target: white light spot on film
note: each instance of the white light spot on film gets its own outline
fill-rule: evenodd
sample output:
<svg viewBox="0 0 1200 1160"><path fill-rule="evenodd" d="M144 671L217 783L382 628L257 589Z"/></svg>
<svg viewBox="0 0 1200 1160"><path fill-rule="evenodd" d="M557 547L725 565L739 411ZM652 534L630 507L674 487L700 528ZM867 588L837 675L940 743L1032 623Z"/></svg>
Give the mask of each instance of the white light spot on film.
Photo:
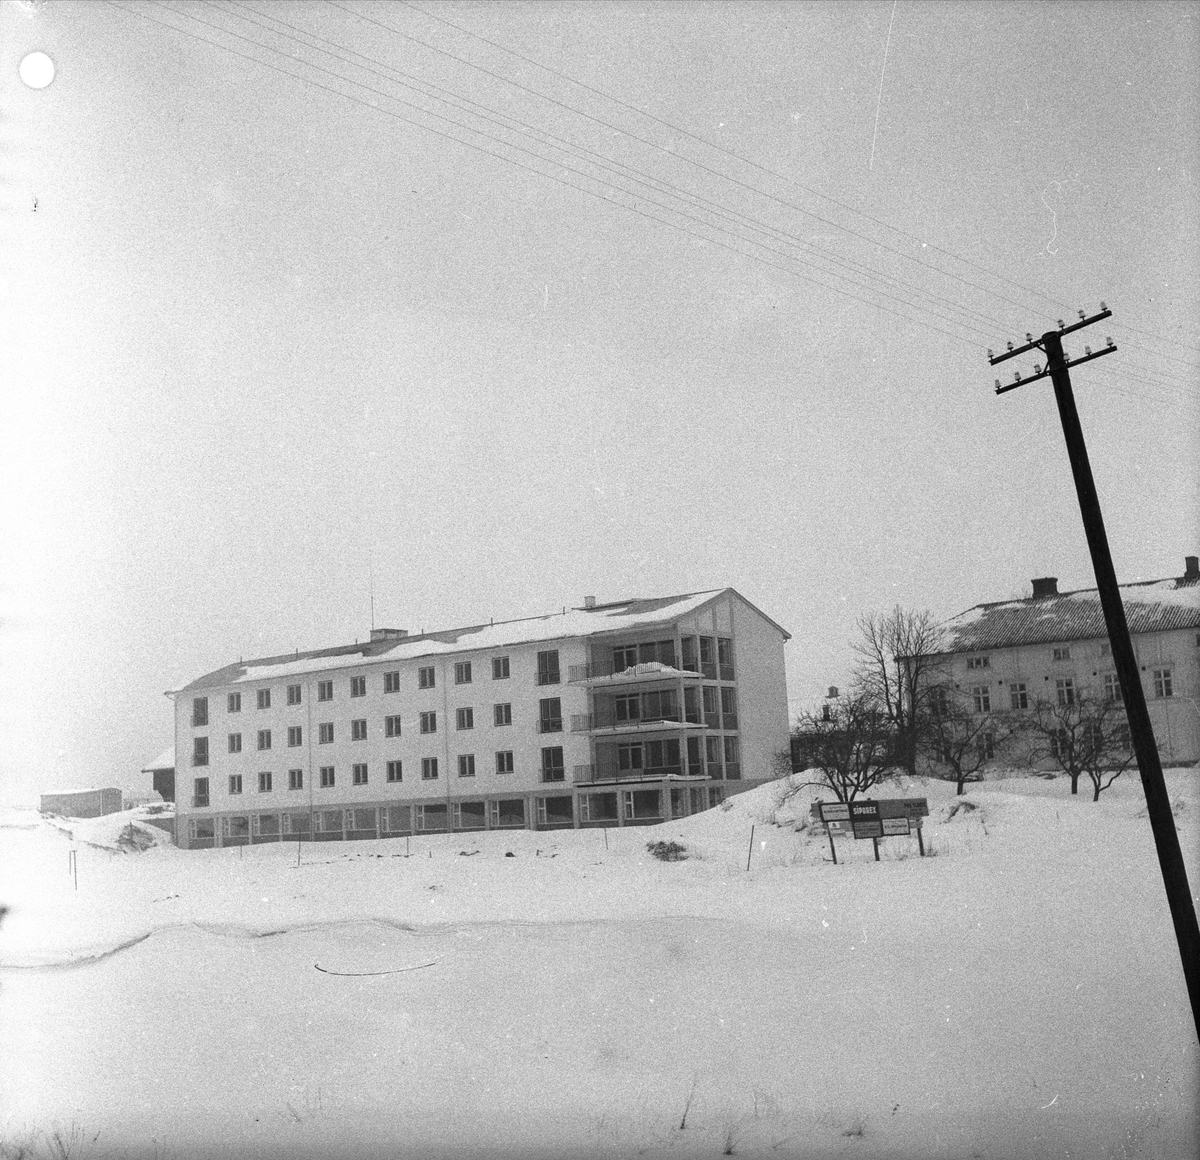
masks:
<svg viewBox="0 0 1200 1160"><path fill-rule="evenodd" d="M38 51L26 55L21 61L19 67L19 74L22 81L29 87L35 89L41 89L46 87L53 81L55 74L55 66L48 54Z"/></svg>

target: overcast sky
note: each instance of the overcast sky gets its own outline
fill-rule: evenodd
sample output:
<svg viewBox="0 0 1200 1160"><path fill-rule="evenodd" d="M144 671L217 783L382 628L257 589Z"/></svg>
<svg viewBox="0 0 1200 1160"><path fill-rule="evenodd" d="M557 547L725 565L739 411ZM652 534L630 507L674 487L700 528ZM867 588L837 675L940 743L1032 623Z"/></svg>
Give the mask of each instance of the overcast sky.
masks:
<svg viewBox="0 0 1200 1160"><path fill-rule="evenodd" d="M1065 341L1069 354L1113 336L1120 350L1073 373L1119 578L1174 576L1200 547L1200 213L1200 7L1173 3L372 3L44 3L0 1L0 224L3 253L3 793L10 799L65 786L140 784L138 769L173 740L167 691L232 660L362 640L375 624L429 630L549 612L567 605L732 586L790 631L787 680L794 709L847 680L855 617L899 603L948 616L978 602L1022 595L1032 576L1057 575L1063 589L1095 584L1049 381L996 397L986 351L1108 302L1114 318ZM22 83L17 66L33 50L50 54L55 79L40 90Z"/></svg>

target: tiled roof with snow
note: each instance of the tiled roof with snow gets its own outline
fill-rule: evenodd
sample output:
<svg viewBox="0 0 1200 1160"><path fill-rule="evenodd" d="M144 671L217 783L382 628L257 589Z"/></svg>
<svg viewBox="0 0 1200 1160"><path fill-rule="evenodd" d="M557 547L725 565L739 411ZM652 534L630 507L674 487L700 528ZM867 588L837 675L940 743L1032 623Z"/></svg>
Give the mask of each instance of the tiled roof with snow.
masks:
<svg viewBox="0 0 1200 1160"><path fill-rule="evenodd" d="M173 745L161 753L153 762L143 767L141 772L151 772L175 768L175 750Z"/></svg>
<svg viewBox="0 0 1200 1160"><path fill-rule="evenodd" d="M587 608L568 609L563 613L368 642L240 662L206 674L175 692L248 682L256 682L342 668L351 668L378 661L404 661L423 657L500 648L537 641L551 641L648 628L693 613L716 598L735 590L727 588L663 598L625 600Z"/></svg>
<svg viewBox="0 0 1200 1160"><path fill-rule="evenodd" d="M974 606L941 625L944 653L974 652L1021 645L1106 637L1107 630L1097 589L1088 589L1022 600ZM1134 634L1200 627L1200 580L1167 579L1123 585L1120 589L1129 631Z"/></svg>

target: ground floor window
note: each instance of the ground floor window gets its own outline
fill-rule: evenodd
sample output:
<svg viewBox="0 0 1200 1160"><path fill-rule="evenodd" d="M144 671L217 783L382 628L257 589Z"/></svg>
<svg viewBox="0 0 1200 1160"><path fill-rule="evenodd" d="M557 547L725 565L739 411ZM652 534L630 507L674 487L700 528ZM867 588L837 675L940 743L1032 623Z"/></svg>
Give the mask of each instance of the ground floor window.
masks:
<svg viewBox="0 0 1200 1160"><path fill-rule="evenodd" d="M250 825L249 816L236 815L222 818L222 843L228 845L244 844L249 841Z"/></svg>
<svg viewBox="0 0 1200 1160"><path fill-rule="evenodd" d="M357 808L345 810L345 826L347 831L357 836L375 836L377 825L375 808Z"/></svg>
<svg viewBox="0 0 1200 1160"><path fill-rule="evenodd" d="M309 812L305 811L283 815L284 834L294 837L309 837L311 818Z"/></svg>
<svg viewBox="0 0 1200 1160"><path fill-rule="evenodd" d="M617 825L619 821L618 804L616 792L584 794L580 796L580 821L585 822L610 822Z"/></svg>
<svg viewBox="0 0 1200 1160"><path fill-rule="evenodd" d="M626 790L624 794L625 819L632 820L657 819L661 817L661 794L659 790Z"/></svg>
<svg viewBox="0 0 1200 1160"><path fill-rule="evenodd" d="M490 812L491 824L492 828L525 828L525 802L523 798L493 800L490 804Z"/></svg>
<svg viewBox="0 0 1200 1160"><path fill-rule="evenodd" d="M480 830L485 828L485 804L483 800L473 801L455 802L452 806L452 825L455 830Z"/></svg>
<svg viewBox="0 0 1200 1160"><path fill-rule="evenodd" d="M343 819L341 809L337 810L325 810L317 811L315 815L315 825L317 836L327 839L340 838L342 834Z"/></svg>
<svg viewBox="0 0 1200 1160"><path fill-rule="evenodd" d="M717 788L709 788L708 793L708 805L710 809L720 805L724 797L724 793L723 789Z"/></svg>
<svg viewBox="0 0 1200 1160"><path fill-rule="evenodd" d="M539 826L564 826L573 824L573 800L571 796L557 796L537 798L537 821Z"/></svg>
<svg viewBox="0 0 1200 1160"><path fill-rule="evenodd" d="M445 802L416 805L416 830L421 831L439 831L448 829L448 808Z"/></svg>
<svg viewBox="0 0 1200 1160"><path fill-rule="evenodd" d="M411 806L389 806L379 809L380 825L380 830L387 834L407 833L411 832Z"/></svg>
<svg viewBox="0 0 1200 1160"><path fill-rule="evenodd" d="M254 816L253 823L253 831L255 836L264 839L274 839L280 837L280 818L278 814L263 814Z"/></svg>
<svg viewBox="0 0 1200 1160"><path fill-rule="evenodd" d="M215 823L213 818L192 818L189 823L189 834L190 844L196 847L212 847L215 843Z"/></svg>

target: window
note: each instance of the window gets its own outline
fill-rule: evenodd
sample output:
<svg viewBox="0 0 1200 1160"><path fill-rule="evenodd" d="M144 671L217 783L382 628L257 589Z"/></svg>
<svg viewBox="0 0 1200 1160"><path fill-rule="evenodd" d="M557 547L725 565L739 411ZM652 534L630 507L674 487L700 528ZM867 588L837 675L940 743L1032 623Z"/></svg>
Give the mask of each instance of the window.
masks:
<svg viewBox="0 0 1200 1160"><path fill-rule="evenodd" d="M228 735L228 752L233 754L242 752L242 738L240 733L232 733Z"/></svg>
<svg viewBox="0 0 1200 1160"><path fill-rule="evenodd" d="M717 642L718 663L720 671L720 680L734 680L734 675L732 648L732 642L730 638L722 638L718 637Z"/></svg>
<svg viewBox="0 0 1200 1160"><path fill-rule="evenodd" d="M512 751L497 751L495 754L495 770L497 774L508 774L514 772L514 759Z"/></svg>
<svg viewBox="0 0 1200 1160"><path fill-rule="evenodd" d="M361 697L366 695L366 680L365 676L354 676L350 678L350 697Z"/></svg>
<svg viewBox="0 0 1200 1160"><path fill-rule="evenodd" d="M257 706L259 710L269 709L271 705L271 690L268 688L257 690Z"/></svg>
<svg viewBox="0 0 1200 1160"><path fill-rule="evenodd" d="M231 713L241 712L241 696L240 692L236 692L228 694L227 699L227 711Z"/></svg>
<svg viewBox="0 0 1200 1160"><path fill-rule="evenodd" d="M468 661L463 662L456 662L454 668L454 681L456 685L468 684L472 683L472 663Z"/></svg>
<svg viewBox="0 0 1200 1160"><path fill-rule="evenodd" d="M639 770L643 768L643 751L641 743L618 744L618 767L620 771Z"/></svg>
<svg viewBox="0 0 1200 1160"><path fill-rule="evenodd" d="M559 654L558 650L538 651L537 658L537 685L543 685L560 684Z"/></svg>
<svg viewBox="0 0 1200 1160"><path fill-rule="evenodd" d="M1103 641L1100 645L1100 657L1107 657L1111 655L1111 643L1108 641ZM1198 637L1198 643L1200 643L1200 637Z"/></svg>
<svg viewBox="0 0 1200 1160"><path fill-rule="evenodd" d="M390 715L385 717L385 737L401 737L401 715Z"/></svg>
<svg viewBox="0 0 1200 1160"><path fill-rule="evenodd" d="M328 702L333 700L333 680L322 680L317 683L318 701L323 702Z"/></svg>
<svg viewBox="0 0 1200 1160"><path fill-rule="evenodd" d="M657 818L661 817L660 790L638 790L636 791L623 791L624 811L626 819Z"/></svg>
<svg viewBox="0 0 1200 1160"><path fill-rule="evenodd" d="M257 731L257 746L258 750L270 750L272 746L272 737L270 729L262 729Z"/></svg>
<svg viewBox="0 0 1200 1160"><path fill-rule="evenodd" d="M943 716L947 714L950 706L948 689L944 686L939 685L930 688L930 709L934 716Z"/></svg>
<svg viewBox="0 0 1200 1160"><path fill-rule="evenodd" d="M1049 739L1051 756L1059 760L1069 759L1070 753L1070 733L1065 729L1058 729L1052 733Z"/></svg>
<svg viewBox="0 0 1200 1160"><path fill-rule="evenodd" d="M418 674L418 684L421 689L435 688L435 670L433 666L419 667Z"/></svg>
<svg viewBox="0 0 1200 1160"><path fill-rule="evenodd" d="M438 777L438 759L435 757L422 758L422 780L436 780Z"/></svg>
<svg viewBox="0 0 1200 1160"><path fill-rule="evenodd" d="M232 795L243 793L243 780L241 774L236 774L228 776L228 792Z"/></svg>
<svg viewBox="0 0 1200 1160"><path fill-rule="evenodd" d="M399 760L391 760L386 763L386 780L390 783L398 783L402 781L402 762Z"/></svg>
<svg viewBox="0 0 1200 1160"><path fill-rule="evenodd" d="M967 670L973 670L990 668L990 656L975 656L967 658Z"/></svg>
<svg viewBox="0 0 1200 1160"><path fill-rule="evenodd" d="M411 806L388 806L379 808L380 829L386 832L399 833L408 832L411 828Z"/></svg>
<svg viewBox="0 0 1200 1160"><path fill-rule="evenodd" d="M1168 698L1173 696L1173 685L1172 670L1168 668L1153 670L1153 685L1155 698Z"/></svg>
<svg viewBox="0 0 1200 1160"><path fill-rule="evenodd" d="M191 721L193 727L207 726L208 722L208 699L205 697L193 698L192 718Z"/></svg>
<svg viewBox="0 0 1200 1160"><path fill-rule="evenodd" d="M209 763L209 745L207 737L194 737L193 743L192 766L207 766Z"/></svg>
<svg viewBox="0 0 1200 1160"><path fill-rule="evenodd" d="M682 656L681 660L682 670L689 672L699 672L698 668L696 648L696 638L691 636L683 636L681 643L681 650Z"/></svg>
<svg viewBox="0 0 1200 1160"><path fill-rule="evenodd" d="M299 684L292 684L287 686L287 705L298 705L302 703L302 686Z"/></svg>
<svg viewBox="0 0 1200 1160"><path fill-rule="evenodd" d="M638 663L636 646L630 645L622 645L613 648L613 673L619 673L633 667Z"/></svg>
<svg viewBox="0 0 1200 1160"><path fill-rule="evenodd" d="M546 782L565 781L565 770L563 750L561 746L543 748L541 752L541 781Z"/></svg>
<svg viewBox="0 0 1200 1160"><path fill-rule="evenodd" d="M437 716L436 711L429 711L420 713L419 724L419 729L422 734L436 733L437 729Z"/></svg>
<svg viewBox="0 0 1200 1160"><path fill-rule="evenodd" d="M1071 659L1071 652L1069 646L1059 646L1052 649L1052 659L1055 661L1066 661Z"/></svg>
<svg viewBox="0 0 1200 1160"><path fill-rule="evenodd" d="M971 687L971 691L975 711L981 713L990 712L990 694L988 686L984 685L980 685Z"/></svg>
<svg viewBox="0 0 1200 1160"><path fill-rule="evenodd" d="M334 740L334 726L332 722L326 722L318 724L318 744L331 744Z"/></svg>
<svg viewBox="0 0 1200 1160"><path fill-rule="evenodd" d="M367 719L353 719L351 722L351 741L362 741L367 739Z"/></svg>
<svg viewBox="0 0 1200 1160"><path fill-rule="evenodd" d="M324 766L319 768L319 784L321 788L333 788L335 785L335 768L332 766Z"/></svg>
<svg viewBox="0 0 1200 1160"><path fill-rule="evenodd" d="M209 779L205 777L193 779L193 796L192 803L193 807L207 807L209 804Z"/></svg>
<svg viewBox="0 0 1200 1160"><path fill-rule="evenodd" d="M400 686L400 675L399 671L389 671L384 673L384 690L385 694L399 692Z"/></svg>
<svg viewBox="0 0 1200 1160"><path fill-rule="evenodd" d="M512 723L512 708L511 703L503 703L494 705L494 726L510 726Z"/></svg>
<svg viewBox="0 0 1200 1160"><path fill-rule="evenodd" d="M1029 705L1027 687L1025 683L1013 683L1010 688L1010 702L1012 710L1020 710L1027 709Z"/></svg>
<svg viewBox="0 0 1200 1160"><path fill-rule="evenodd" d="M536 799L537 822L539 826L571 826L573 819L573 801L570 795Z"/></svg>
<svg viewBox="0 0 1200 1160"><path fill-rule="evenodd" d="M461 778L475 778L475 758L473 754L463 754L458 756L458 776Z"/></svg>
<svg viewBox="0 0 1200 1160"><path fill-rule="evenodd" d="M290 769L288 772L288 786L289 790L302 790L304 783L303 769Z"/></svg>
<svg viewBox="0 0 1200 1160"><path fill-rule="evenodd" d="M501 656L492 659L492 680L508 679L510 676L510 661L508 656Z"/></svg>
<svg viewBox="0 0 1200 1160"><path fill-rule="evenodd" d="M357 763L352 766L352 782L355 786L368 784L368 767L366 763Z"/></svg>
<svg viewBox="0 0 1200 1160"><path fill-rule="evenodd" d="M473 708L468 707L456 709L456 728L459 730L468 730L473 729Z"/></svg>
<svg viewBox="0 0 1200 1160"><path fill-rule="evenodd" d="M491 824L493 828L511 827L525 827L525 801L521 798L493 800L490 805Z"/></svg>
<svg viewBox="0 0 1200 1160"><path fill-rule="evenodd" d="M713 654L713 638L702 636L699 639L699 650L701 671L704 676L711 678L715 678L717 674Z"/></svg>
<svg viewBox="0 0 1200 1160"><path fill-rule="evenodd" d="M723 740L724 745L725 775L727 779L740 779L740 754L739 741L737 737L726 736Z"/></svg>
<svg viewBox="0 0 1200 1160"><path fill-rule="evenodd" d="M1075 691L1073 679L1069 678L1061 678L1056 680L1057 705L1062 706L1067 706L1075 703Z"/></svg>
<svg viewBox="0 0 1200 1160"><path fill-rule="evenodd" d="M738 719L736 699L736 689L728 687L722 687L720 693L723 728L733 730L738 729Z"/></svg>
<svg viewBox="0 0 1200 1160"><path fill-rule="evenodd" d="M303 743L303 730L301 726L289 726L287 730L287 741L288 747L300 747Z"/></svg>
<svg viewBox="0 0 1200 1160"><path fill-rule="evenodd" d="M636 694L631 695L623 695L615 697L615 719L619 722L640 720L640 697Z"/></svg>
<svg viewBox="0 0 1200 1160"><path fill-rule="evenodd" d="M272 773L268 771L258 773L258 792L263 793L267 793L272 791Z"/></svg>
<svg viewBox="0 0 1200 1160"><path fill-rule="evenodd" d="M1104 694L1105 700L1117 703L1123 703L1123 695L1118 676L1114 673L1109 673L1104 675Z"/></svg>
<svg viewBox="0 0 1200 1160"><path fill-rule="evenodd" d="M722 777L722 763L721 742L719 737L707 736L705 740L705 759L710 777Z"/></svg>
<svg viewBox="0 0 1200 1160"><path fill-rule="evenodd" d="M548 698L539 700L539 731L543 733L562 731L561 698Z"/></svg>
<svg viewBox="0 0 1200 1160"><path fill-rule="evenodd" d="M995 759L995 737L993 733L989 732L984 732L980 741L979 750L980 758L985 761L989 761Z"/></svg>
<svg viewBox="0 0 1200 1160"><path fill-rule="evenodd" d="M448 826L448 810L446 802L417 805L415 822L417 831L431 831L446 830Z"/></svg>

